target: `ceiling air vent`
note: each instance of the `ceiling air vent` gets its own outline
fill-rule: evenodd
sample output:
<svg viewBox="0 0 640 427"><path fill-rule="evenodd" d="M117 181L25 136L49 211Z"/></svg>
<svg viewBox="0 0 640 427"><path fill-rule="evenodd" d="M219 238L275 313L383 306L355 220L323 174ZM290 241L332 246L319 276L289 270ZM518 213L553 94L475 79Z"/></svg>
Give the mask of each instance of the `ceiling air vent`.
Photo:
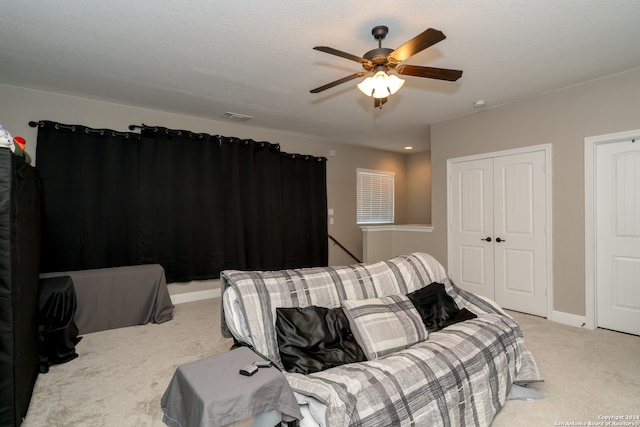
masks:
<svg viewBox="0 0 640 427"><path fill-rule="evenodd" d="M247 121L253 118L252 116L245 115L237 113L229 112L225 112L222 116L222 117L230 120L239 121Z"/></svg>

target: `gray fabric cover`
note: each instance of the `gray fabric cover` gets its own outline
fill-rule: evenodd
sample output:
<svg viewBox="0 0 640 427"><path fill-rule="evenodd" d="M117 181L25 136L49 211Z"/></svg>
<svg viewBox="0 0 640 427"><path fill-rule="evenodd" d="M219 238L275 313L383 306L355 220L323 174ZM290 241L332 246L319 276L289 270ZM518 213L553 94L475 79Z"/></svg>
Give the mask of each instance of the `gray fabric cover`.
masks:
<svg viewBox="0 0 640 427"><path fill-rule="evenodd" d="M302 418L298 404L283 374L276 367L262 368L250 377L240 375L239 370L246 365L260 359L253 351L246 347L241 347L230 351L179 366L161 400L161 406L164 414L163 421L168 425L174 427L186 427L201 426L211 427L222 426L254 416L260 413L276 410L282 413L285 421Z"/></svg>
<svg viewBox="0 0 640 427"><path fill-rule="evenodd" d="M173 307L167 288L164 270L159 264L142 265L41 274L40 278L45 278L61 276L70 276L73 280L77 303L77 308L74 319L80 335L104 330L136 325L145 324L149 322L160 323L173 319Z"/></svg>
<svg viewBox="0 0 640 427"><path fill-rule="evenodd" d="M314 396L327 405L325 425L356 426L463 426L488 427L503 404L514 380L538 381L542 379L530 353L526 349L521 333L515 321L503 315L485 313L474 319L453 325L438 332L430 333L428 339L413 346L375 360L341 366L310 375L286 374L292 389L302 394Z"/></svg>

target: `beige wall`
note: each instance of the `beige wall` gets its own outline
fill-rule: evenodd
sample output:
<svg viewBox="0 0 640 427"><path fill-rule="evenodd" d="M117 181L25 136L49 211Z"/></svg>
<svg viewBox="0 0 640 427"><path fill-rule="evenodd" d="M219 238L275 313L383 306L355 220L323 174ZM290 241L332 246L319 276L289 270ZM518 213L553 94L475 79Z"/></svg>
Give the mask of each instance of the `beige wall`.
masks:
<svg viewBox="0 0 640 427"><path fill-rule="evenodd" d="M445 266L447 259L446 160L451 158L548 143L552 145L553 234L553 291L554 310L577 315L585 315L584 170L584 137L612 133L640 128L640 69L631 71L536 97L525 101L491 109L432 125L431 143L432 185L432 223L434 230L429 236L429 249Z"/></svg>
<svg viewBox="0 0 640 427"><path fill-rule="evenodd" d="M362 168L395 172L395 182L396 208L395 215L396 221L403 222L406 216L406 190L405 154L399 153L392 153L366 149L360 147L345 145L340 146L332 145L336 152L336 157L330 157L327 166L328 207L334 209L334 224L329 226L329 233L338 240L362 261L363 255L363 242L362 233L356 222L356 168ZM355 261L342 253L336 245L330 242L330 254L335 253L336 257L330 257L330 265L338 265L351 264Z"/></svg>
<svg viewBox="0 0 640 427"><path fill-rule="evenodd" d="M122 105L4 85L0 85L0 123L14 135L23 136L27 141L27 150L37 165L36 150L37 130L28 126L28 121L49 120L69 124L77 124L98 128L108 128L126 132L130 124L145 124L259 140L280 144L283 151L328 157L327 168L328 206L334 209L334 224L329 225L329 232L361 260L363 255L362 233L356 222L356 167L396 172L396 223L404 223L407 217L407 155L403 153L393 153L345 144L334 143L295 134L271 131L230 122L212 120ZM350 264L354 261L334 244L329 243L330 265ZM410 165L418 176L424 175L419 160L412 160ZM423 200L418 203L422 214L428 201L422 193ZM336 157L329 156L330 149L336 152Z"/></svg>
<svg viewBox="0 0 640 427"><path fill-rule="evenodd" d="M407 189L406 193L407 201L407 211L406 224L431 224L431 153L427 150L426 152L413 154L407 157Z"/></svg>
<svg viewBox="0 0 640 427"><path fill-rule="evenodd" d="M363 227L364 251L364 256L363 261L367 263L371 263L389 259L398 255L407 254L414 252L428 252L425 242L427 242L432 229L429 225L412 225L372 226Z"/></svg>

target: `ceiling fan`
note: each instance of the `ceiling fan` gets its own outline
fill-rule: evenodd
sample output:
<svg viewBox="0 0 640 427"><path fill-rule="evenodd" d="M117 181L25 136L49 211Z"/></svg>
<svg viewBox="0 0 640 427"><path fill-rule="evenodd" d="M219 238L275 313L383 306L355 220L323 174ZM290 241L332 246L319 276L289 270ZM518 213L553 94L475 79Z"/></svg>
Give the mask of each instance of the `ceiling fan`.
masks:
<svg viewBox="0 0 640 427"><path fill-rule="evenodd" d="M388 33L388 26L377 26L372 29L372 35L378 42L378 48L368 51L361 57L354 55L326 46L317 46L313 49L348 59L360 63L364 70L334 81L311 90L310 93L318 93L349 81L370 74L374 74L356 86L366 95L374 98L374 108L382 108L383 104L387 102L387 97L397 92L405 81L387 72L394 70L401 75L429 78L450 81L457 81L462 75L462 71L458 70L400 64L417 53L447 38L441 31L431 28L424 31L395 50L382 47L382 41Z"/></svg>

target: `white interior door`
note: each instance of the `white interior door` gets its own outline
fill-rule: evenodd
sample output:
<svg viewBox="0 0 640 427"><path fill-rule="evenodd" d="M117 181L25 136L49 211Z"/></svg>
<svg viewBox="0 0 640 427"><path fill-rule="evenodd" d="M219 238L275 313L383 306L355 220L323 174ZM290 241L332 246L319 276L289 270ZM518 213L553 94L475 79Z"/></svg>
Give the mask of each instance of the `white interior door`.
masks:
<svg viewBox="0 0 640 427"><path fill-rule="evenodd" d="M534 150L529 152L454 162L450 165L449 260L449 272L455 283L464 289L493 299L502 307L546 317L548 313L547 281L548 277L547 254L547 234L546 157L545 151Z"/></svg>
<svg viewBox="0 0 640 427"><path fill-rule="evenodd" d="M595 215L596 241L596 294L597 326L640 335L640 142L629 141L599 144L596 149L596 180L595 191L596 211Z"/></svg>
<svg viewBox="0 0 640 427"><path fill-rule="evenodd" d="M475 293L494 299L494 282L493 273L494 269L493 196L493 159L484 159L474 161L462 162L454 164L451 175L453 191L452 208L453 225L452 244L453 250L450 274L458 286Z"/></svg>
<svg viewBox="0 0 640 427"><path fill-rule="evenodd" d="M545 153L541 151L494 158L494 180L495 288L495 300L505 308L547 317L546 272L546 216Z"/></svg>

